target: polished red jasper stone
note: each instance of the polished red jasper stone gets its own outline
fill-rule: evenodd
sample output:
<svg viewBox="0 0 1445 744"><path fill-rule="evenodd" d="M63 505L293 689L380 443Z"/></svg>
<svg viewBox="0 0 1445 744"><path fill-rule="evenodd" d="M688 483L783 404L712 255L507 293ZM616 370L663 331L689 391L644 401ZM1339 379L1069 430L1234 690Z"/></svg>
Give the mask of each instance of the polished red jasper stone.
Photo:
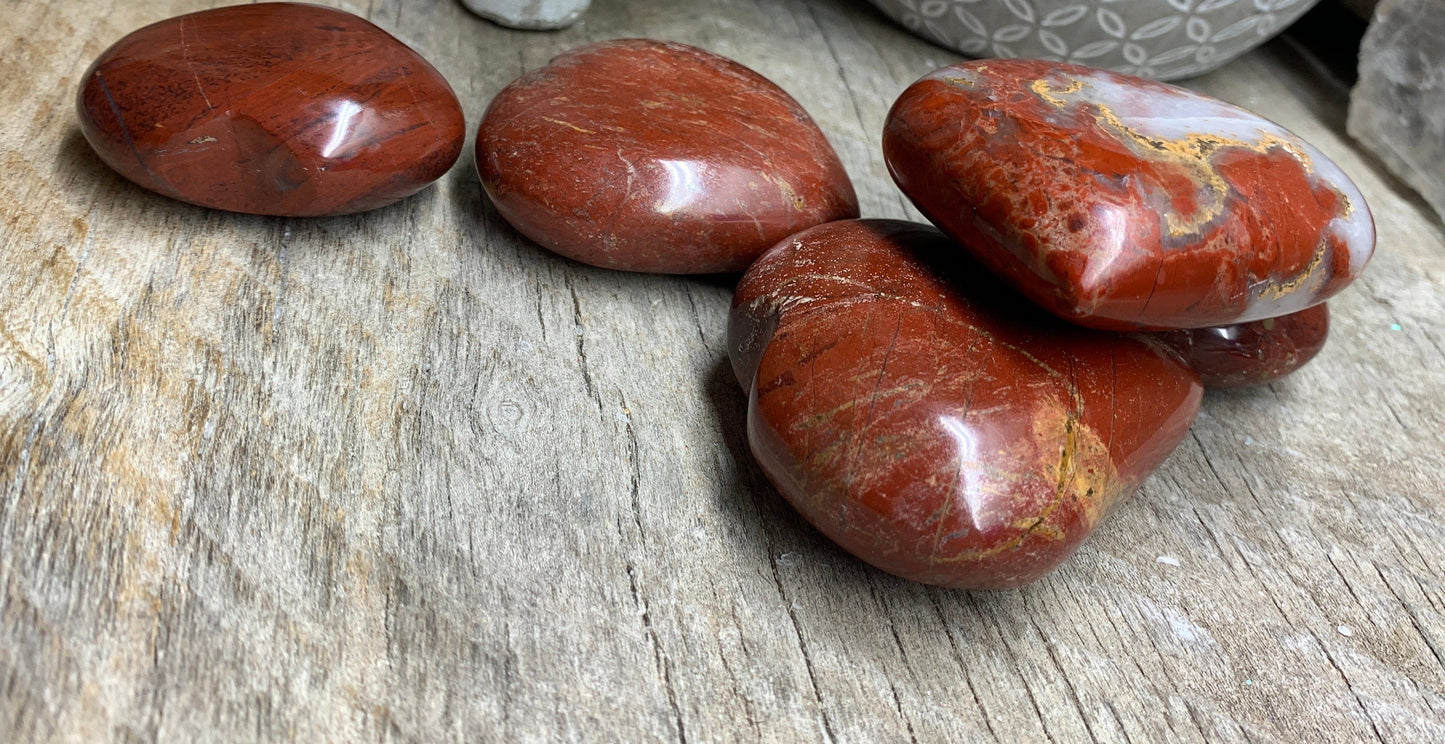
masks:
<svg viewBox="0 0 1445 744"><path fill-rule="evenodd" d="M857 199L843 166L820 130L796 101L767 79L737 63L690 46L649 40L618 40L584 46L557 57L550 64L513 82L490 103L477 134L476 159L483 185L500 213L524 235L553 251L588 264L614 269L669 273L739 272L774 243L813 224L858 216Z"/></svg>
<svg viewBox="0 0 1445 744"><path fill-rule="evenodd" d="M373 24L348 13L312 5L269 3L219 8L175 17L132 32L103 53L86 72L77 97L82 133L106 163L137 184L170 197L206 207L267 215L312 216L354 213L393 203L427 186L450 168L460 153L465 135L464 113L446 80L421 56Z"/></svg>
<svg viewBox="0 0 1445 744"><path fill-rule="evenodd" d="M1235 388L1270 383L1291 374L1315 357L1327 341L1329 317L1325 303L1289 315L1220 327L1163 332L1159 335L1179 353L1187 365L1197 373L1207 387Z"/></svg>
<svg viewBox="0 0 1445 744"><path fill-rule="evenodd" d="M752 452L783 496L823 533L860 558L907 579L959 588L1008 588L1034 581L1069 555L1119 501L1131 493L1181 441L1197 412L1202 393L1198 378L1154 337L1096 331L1065 324L1034 307L998 282L935 229L901 221L838 221L797 234L763 255L742 278L730 316L728 343L735 374L749 392L748 431Z"/></svg>
<svg viewBox="0 0 1445 744"><path fill-rule="evenodd" d="M1106 71L1033 60L986 60L941 68L913 84L898 99L887 118L883 142L885 159L897 184L928 217L1026 295L1055 314L1079 324L1116 330L1190 328L1226 325L1293 313L1326 299L1358 276L1374 249L1374 225L1362 195L1346 175L1323 154L1283 128L1245 110L1181 88Z"/></svg>

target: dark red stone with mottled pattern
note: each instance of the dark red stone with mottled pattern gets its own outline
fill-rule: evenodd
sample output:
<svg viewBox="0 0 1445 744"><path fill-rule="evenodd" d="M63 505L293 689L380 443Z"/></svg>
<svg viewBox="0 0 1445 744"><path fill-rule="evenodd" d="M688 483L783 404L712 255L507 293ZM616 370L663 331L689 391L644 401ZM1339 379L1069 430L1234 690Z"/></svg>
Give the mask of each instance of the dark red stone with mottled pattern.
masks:
<svg viewBox="0 0 1445 744"><path fill-rule="evenodd" d="M741 272L760 253L792 233L819 223L858 216L857 199L844 168L822 133L796 101L761 75L730 60L681 44L644 40L618 40L578 47L509 85L491 102L477 134L476 161L484 187L501 214L524 235L549 249L579 261L613 269L669 273Z"/></svg>
<svg viewBox="0 0 1445 744"><path fill-rule="evenodd" d="M753 453L784 497L821 531L853 554L889 572L921 582L964 588L1007 588L1033 582L1071 554L1118 502L1130 494L1182 440L1202 398L1199 380L1155 337L1088 330L1060 322L1011 292L936 229L892 220L830 222L792 237L761 256L743 277L735 297L727 336L736 377L749 392L748 433Z"/></svg>
<svg viewBox="0 0 1445 744"><path fill-rule="evenodd" d="M286 216L319 216L359 212L390 204L427 186L446 172L459 156L465 135L464 118L458 100L444 78L418 54L370 22L351 14L318 6L287 3L266 3L219 8L170 18L128 34L99 57L83 78L77 101L81 130L105 163L143 187L186 202L229 211Z"/></svg>
<svg viewBox="0 0 1445 744"><path fill-rule="evenodd" d="M1289 314L1323 301L1359 276L1374 249L1374 226L1361 193L1333 162L1294 134L1248 111L1188 90L1106 71L1036 60L983 60L939 69L907 88L889 113L883 140L885 159L896 182L926 216L1023 293L1050 312L1079 324L1116 330L1194 328L1227 325Z"/></svg>
<svg viewBox="0 0 1445 744"><path fill-rule="evenodd" d="M1306 364L1323 348L1328 336L1329 316L1326 304L1322 304L1285 316L1220 327L1166 332L1159 335L1178 351L1189 367L1197 372L1207 387L1231 388L1267 384L1287 376Z"/></svg>

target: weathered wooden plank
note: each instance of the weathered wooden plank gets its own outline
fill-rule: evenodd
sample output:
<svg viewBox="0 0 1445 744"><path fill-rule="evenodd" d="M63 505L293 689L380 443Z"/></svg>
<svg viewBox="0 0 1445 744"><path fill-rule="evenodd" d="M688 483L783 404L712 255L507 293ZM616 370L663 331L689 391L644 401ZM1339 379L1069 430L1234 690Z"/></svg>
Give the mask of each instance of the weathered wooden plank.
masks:
<svg viewBox="0 0 1445 744"><path fill-rule="evenodd" d="M1445 738L1444 333L1445 238L1437 221L1343 137L1343 95L1280 44L1190 84L1273 117L1315 142L1361 183L1380 223L1381 251L1363 280L1334 304L1334 338L1320 358L1293 378L1258 391L1210 395L1192 437L1061 571L1024 591L974 595L912 585L863 566L819 537L778 499L746 452L743 399L724 360L729 280L629 275L578 266L522 241L484 201L468 156L437 186L396 206L352 218L285 220L223 214L178 204L133 188L98 163L74 128L70 97L88 61L130 28L214 3L175 1L95 8L24 0L0 5L0 159L0 597L0 738L14 741L96 739L877 740L1421 741ZM907 35L857 0L597 1L583 24L551 35L499 30L446 1L351 4L431 57L456 88L473 123L496 90L561 50L590 40L641 35L696 43L745 62L777 81L812 111L853 174L867 216L917 217L889 182L877 145L888 105L915 76L956 58Z"/></svg>

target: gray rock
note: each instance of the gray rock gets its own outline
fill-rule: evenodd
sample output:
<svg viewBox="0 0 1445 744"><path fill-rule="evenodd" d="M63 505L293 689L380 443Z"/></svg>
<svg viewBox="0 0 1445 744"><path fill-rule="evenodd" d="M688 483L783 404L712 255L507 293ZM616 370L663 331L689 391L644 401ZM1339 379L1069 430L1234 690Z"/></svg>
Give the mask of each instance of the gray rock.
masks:
<svg viewBox="0 0 1445 744"><path fill-rule="evenodd" d="M463 4L471 11L491 21L508 27L533 30L558 29L571 25L579 19L590 5L590 0L462 0Z"/></svg>
<svg viewBox="0 0 1445 744"><path fill-rule="evenodd" d="M1360 54L1359 80L1352 92L1347 125L1348 133L1376 154L1392 172L1416 189L1445 221L1445 0L1381 0L1362 44Z"/></svg>

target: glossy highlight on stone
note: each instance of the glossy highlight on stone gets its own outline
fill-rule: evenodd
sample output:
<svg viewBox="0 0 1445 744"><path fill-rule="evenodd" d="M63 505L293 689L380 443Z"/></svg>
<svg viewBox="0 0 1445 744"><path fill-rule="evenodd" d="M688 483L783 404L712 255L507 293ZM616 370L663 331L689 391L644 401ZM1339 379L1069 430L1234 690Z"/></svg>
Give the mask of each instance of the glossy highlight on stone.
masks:
<svg viewBox="0 0 1445 744"><path fill-rule="evenodd" d="M735 374L749 394L748 431L752 452L781 494L818 529L853 554L886 571L920 582L971 589L1016 587L1037 579L1073 552L1118 502L1130 494L1182 440L1202 399L1199 379L1154 337L1088 330L1053 319L1005 287L943 235L929 226L886 220L832 222L793 236L759 258L743 277L735 296L727 336Z"/></svg>
<svg viewBox="0 0 1445 744"><path fill-rule="evenodd" d="M1186 365L1198 373L1206 387L1233 388L1261 385L1276 381L1296 371L1316 356L1327 341L1329 322L1328 306L1322 303L1302 311L1279 317L1220 327L1165 332L1158 335L1181 355Z"/></svg>
<svg viewBox="0 0 1445 744"><path fill-rule="evenodd" d="M682 44L635 39L603 42L574 49L512 83L492 101L477 132L476 159L482 183L497 209L521 233L552 251L592 265L623 270L666 273L740 272L760 253L787 236L812 225L859 215L856 195L842 165L826 138L797 102L761 75L728 59Z"/></svg>
<svg viewBox="0 0 1445 744"><path fill-rule="evenodd" d="M1374 248L1374 225L1362 194L1333 162L1294 134L1250 112L1203 95L1153 81L1083 67L1030 60L986 60L941 68L910 86L895 103L885 124L884 155L895 181L924 214L1022 292L1054 314L1082 325L1115 330L1192 328L1227 325L1293 313L1325 300L1360 275Z"/></svg>
<svg viewBox="0 0 1445 744"><path fill-rule="evenodd" d="M367 20L338 10L292 3L264 3L219 8L175 17L132 32L104 52L84 75L77 101L81 131L103 160L133 182L164 195L202 206L239 212L286 216L320 216L359 212L390 204L420 190L445 173L457 159L466 133L459 101L444 78L421 56Z"/></svg>

